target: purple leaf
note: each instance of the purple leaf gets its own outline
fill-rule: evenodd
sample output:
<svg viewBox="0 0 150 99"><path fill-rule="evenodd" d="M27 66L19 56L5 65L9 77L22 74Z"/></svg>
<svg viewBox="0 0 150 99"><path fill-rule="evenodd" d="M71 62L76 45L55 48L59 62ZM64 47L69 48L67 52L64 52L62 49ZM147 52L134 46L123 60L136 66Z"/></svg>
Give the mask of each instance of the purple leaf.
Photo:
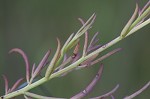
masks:
<svg viewBox="0 0 150 99"><path fill-rule="evenodd" d="M86 64L90 64L99 54L96 54L92 56L91 57L84 61L80 64L81 66Z"/></svg>
<svg viewBox="0 0 150 99"><path fill-rule="evenodd" d="M150 6L150 0L149 0L144 7L140 10L139 11L139 17L146 9L147 8Z"/></svg>
<svg viewBox="0 0 150 99"><path fill-rule="evenodd" d="M50 50L48 50L48 51L43 58L35 70L33 74L32 79L38 75L42 69L42 68L45 64L47 61L50 54Z"/></svg>
<svg viewBox="0 0 150 99"><path fill-rule="evenodd" d="M89 65L93 65L103 60L116 53L117 52L118 52L123 49L119 48L116 48L118 49L115 49L112 51L108 53L97 59L90 63L92 64Z"/></svg>
<svg viewBox="0 0 150 99"><path fill-rule="evenodd" d="M31 77L32 75L32 78L35 70L35 62L32 67Z"/></svg>
<svg viewBox="0 0 150 99"><path fill-rule="evenodd" d="M20 80L19 78L10 90L10 92L14 91L16 89L23 79L24 78L20 78Z"/></svg>
<svg viewBox="0 0 150 99"><path fill-rule="evenodd" d="M85 38L83 50L83 56L87 55L86 54L86 52L88 44L88 32L86 30L85 34ZM82 24L83 25L86 23L82 20L84 19L79 18L79 20Z"/></svg>
<svg viewBox="0 0 150 99"><path fill-rule="evenodd" d="M96 50L102 46L103 45L95 45L97 46L92 46L89 48L88 48L87 52L95 51Z"/></svg>
<svg viewBox="0 0 150 99"><path fill-rule="evenodd" d="M24 60L26 65L25 64L26 68L26 79L29 84L30 74L30 70L29 61L27 56L22 50L18 48L15 48L11 50L10 49L9 53L16 52L20 54L20 56L21 54Z"/></svg>
<svg viewBox="0 0 150 99"><path fill-rule="evenodd" d="M63 62L67 60L67 54L65 54L64 57Z"/></svg>
<svg viewBox="0 0 150 99"><path fill-rule="evenodd" d="M8 92L8 80L6 76L4 75L2 75L5 83L5 94L9 93Z"/></svg>
<svg viewBox="0 0 150 99"><path fill-rule="evenodd" d="M80 44L78 43L75 47L74 51L73 52L74 55L72 56L73 58L77 56L76 55L80 52L79 51Z"/></svg>
<svg viewBox="0 0 150 99"><path fill-rule="evenodd" d="M57 38L57 44L58 42L57 49L54 56L51 61L47 69L45 74L45 78L49 78L51 74L52 74L55 69L56 62L57 62L60 56L61 46L60 40Z"/></svg>
<svg viewBox="0 0 150 99"><path fill-rule="evenodd" d="M93 46L98 40L96 40L96 38L99 33L100 32L96 32L93 37L89 45L89 47Z"/></svg>
<svg viewBox="0 0 150 99"><path fill-rule="evenodd" d="M100 68L94 79L92 81L84 90L72 97L70 98L73 99L80 99L84 97L90 93L93 89L94 87L101 77L103 69L103 65L101 64Z"/></svg>
<svg viewBox="0 0 150 99"><path fill-rule="evenodd" d="M75 58L74 56L73 59L72 63L76 62L80 57L80 53L78 53Z"/></svg>
<svg viewBox="0 0 150 99"><path fill-rule="evenodd" d="M70 56L71 57L69 57L64 61L63 62L63 63L56 68L54 72L56 72L62 69L69 63L74 59Z"/></svg>

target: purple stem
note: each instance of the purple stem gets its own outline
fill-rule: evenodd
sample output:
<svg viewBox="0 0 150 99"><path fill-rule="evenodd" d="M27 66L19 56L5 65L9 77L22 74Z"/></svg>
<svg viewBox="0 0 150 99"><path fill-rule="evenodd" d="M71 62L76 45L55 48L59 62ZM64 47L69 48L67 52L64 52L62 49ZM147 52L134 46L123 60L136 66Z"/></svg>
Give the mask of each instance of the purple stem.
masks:
<svg viewBox="0 0 150 99"><path fill-rule="evenodd" d="M73 58L77 56L76 55L80 52L79 51L80 44L78 43L75 47L73 52L74 56L72 56Z"/></svg>
<svg viewBox="0 0 150 99"><path fill-rule="evenodd" d="M11 92L15 90L21 82L23 79L24 78L21 78L16 81L16 82L10 90Z"/></svg>
<svg viewBox="0 0 150 99"><path fill-rule="evenodd" d="M4 75L2 75L5 83L5 94L9 93L8 92L8 80L6 76Z"/></svg>
<svg viewBox="0 0 150 99"><path fill-rule="evenodd" d="M150 0L149 0L139 13L140 16L144 11L145 9L149 7L150 3Z"/></svg>
<svg viewBox="0 0 150 99"><path fill-rule="evenodd" d="M67 60L67 54L65 54L64 57L63 62Z"/></svg>
<svg viewBox="0 0 150 99"><path fill-rule="evenodd" d="M35 69L35 62L32 67L31 77L32 76L33 76Z"/></svg>
<svg viewBox="0 0 150 99"><path fill-rule="evenodd" d="M88 67L93 65L103 60L116 53L117 51L118 53L121 49L122 48L118 48L108 53L97 59L91 62L91 61L87 63L86 61L86 65L84 62L84 64L80 64L82 65L77 68L78 69Z"/></svg>
<svg viewBox="0 0 150 99"><path fill-rule="evenodd" d="M90 93L93 89L94 87L101 77L103 69L103 64L101 64L100 68L94 79L92 81L84 90L72 97L69 99L80 99L84 97Z"/></svg>
<svg viewBox="0 0 150 99"><path fill-rule="evenodd" d="M33 74L32 79L38 75L47 61L50 54L50 50L48 50L48 51L43 58L35 70Z"/></svg>
<svg viewBox="0 0 150 99"><path fill-rule="evenodd" d="M85 38L83 50L83 56L86 55L87 48L88 44L88 32L86 30L85 34ZM86 23L82 20L84 19L79 18L79 20L82 24L83 25Z"/></svg>
<svg viewBox="0 0 150 99"><path fill-rule="evenodd" d="M99 33L100 32L96 32L93 37L90 43L88 48L92 46L97 42L96 38Z"/></svg>
<svg viewBox="0 0 150 99"><path fill-rule="evenodd" d="M94 46L89 47L87 51L88 52L93 51L91 50L95 50L101 47L103 45L95 45L97 46L92 47Z"/></svg>
<svg viewBox="0 0 150 99"><path fill-rule="evenodd" d="M15 48L11 50L10 49L9 53L16 52L20 54L20 56L21 54L24 60L26 65L25 64L26 68L26 79L29 84L30 74L30 70L29 61L27 56L22 50L18 48Z"/></svg>
<svg viewBox="0 0 150 99"><path fill-rule="evenodd" d="M99 62L99 61L103 61L101 60L105 59L110 56L116 53L117 52L118 52L123 49L120 48L118 48L108 53L94 61L89 65L93 65Z"/></svg>
<svg viewBox="0 0 150 99"><path fill-rule="evenodd" d="M72 63L76 62L80 57L80 53L79 52L76 56L75 58L74 56Z"/></svg>

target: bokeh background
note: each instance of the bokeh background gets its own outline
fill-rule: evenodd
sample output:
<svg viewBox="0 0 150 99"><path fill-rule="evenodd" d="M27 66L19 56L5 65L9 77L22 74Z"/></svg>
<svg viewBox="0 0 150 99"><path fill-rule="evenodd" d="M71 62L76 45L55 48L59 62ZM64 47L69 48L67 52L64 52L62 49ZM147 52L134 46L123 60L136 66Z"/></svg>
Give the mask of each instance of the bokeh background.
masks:
<svg viewBox="0 0 150 99"><path fill-rule="evenodd" d="M133 13L135 6L135 0L0 0L0 75L4 74L8 77L10 87L19 77L24 77L25 73L25 65L23 60L20 55L16 54L8 54L9 50L16 47L24 50L27 54L30 60L31 65L34 63L38 64L48 49L52 48L52 57L56 49L57 44L56 37L60 38L62 45L70 34L77 31L81 26L80 22L77 19L80 17L86 20L94 13L96 13L97 17L92 29L90 31L90 38L95 32L99 31L100 33L98 37L101 41L98 43L104 44L117 37L124 26ZM150 80L150 42L150 29L148 25L137 32L133 35L115 45L101 54L102 55L113 49L122 47L123 49L122 51L108 58L102 62L104 65L104 70L102 78L98 83L91 94L88 95L88 97L92 97L96 96L101 95L109 91L117 85L115 84L120 84L120 88L118 90L115 94L116 99L122 99L123 97L132 93L140 88ZM95 75L99 67L99 63L91 68L77 71L70 73L66 76L61 78L56 78L43 85L47 90L43 91L39 88L35 88L33 91L42 95L50 95L60 97L69 97L77 93L85 88L89 83ZM150 95L150 88L149 88L137 97L134 99L149 99ZM0 95L4 95L4 82L1 75L0 80ZM149 0L139 0L139 6L142 7ZM22 99L22 97L18 97L18 99Z"/></svg>

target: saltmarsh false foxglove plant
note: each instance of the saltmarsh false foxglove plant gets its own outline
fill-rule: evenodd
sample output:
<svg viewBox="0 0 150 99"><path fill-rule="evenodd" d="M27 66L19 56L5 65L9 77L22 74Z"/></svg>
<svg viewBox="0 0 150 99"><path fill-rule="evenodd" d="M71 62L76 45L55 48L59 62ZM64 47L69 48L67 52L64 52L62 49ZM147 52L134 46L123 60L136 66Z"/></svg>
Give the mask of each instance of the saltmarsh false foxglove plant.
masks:
<svg viewBox="0 0 150 99"><path fill-rule="evenodd" d="M61 42L57 37L57 42L58 44L57 49L52 59L48 60L51 51L49 50L48 50L43 58L40 63L36 66L34 62L32 69L31 67L27 56L24 51L18 48L13 48L15 49L10 50L10 53L16 52L20 54L23 58L25 62L26 70L26 80L23 84L23 78L18 79L15 84L11 87L9 87L9 82L6 76L4 74L3 77L5 84L5 94L0 97L0 99L8 99L13 98L20 95L24 95L24 99L64 99L66 98L50 97L44 96L30 92L30 90L43 84L48 81L52 80L54 78L58 77L62 77L75 70L87 68L101 61L117 52L121 50L121 48L118 48L111 51L106 54L106 55L99 57L98 56L101 52L127 37L150 23L150 17L149 19L150 11L150 1L148 1L148 3L141 9L139 8L137 3L134 13L123 29L117 38L114 39L106 44L102 45L98 44L97 43L99 39L97 38L98 32L94 35L90 42L89 41L89 35L88 31L92 26L95 20L96 16L94 13L85 23L83 19L79 18L80 23L81 22L82 26L76 33L72 33L63 46L62 47ZM80 99L88 95L92 90L96 84L100 79L103 71L103 64L100 64L100 67L96 75L88 86L80 92L75 95L72 96L71 99ZM106 94L91 98L92 99L103 99L107 97L112 97L110 98L115 99L113 93L118 89L119 85L117 84L112 90L107 93ZM124 99L131 99L138 95L150 86L150 80L146 85L139 90L130 95L125 97ZM80 47L81 45L80 40L82 35L85 35L83 49L82 51ZM43 69L43 68L47 68L45 72L45 74L41 79L37 79ZM67 52L72 49L72 55L69 55Z"/></svg>

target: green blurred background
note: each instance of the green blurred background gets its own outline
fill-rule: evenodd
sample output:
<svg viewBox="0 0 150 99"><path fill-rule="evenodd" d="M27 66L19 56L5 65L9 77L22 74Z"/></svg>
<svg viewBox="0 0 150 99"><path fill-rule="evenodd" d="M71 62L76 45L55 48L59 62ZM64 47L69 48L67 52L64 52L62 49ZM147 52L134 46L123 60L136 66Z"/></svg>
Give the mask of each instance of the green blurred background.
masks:
<svg viewBox="0 0 150 99"><path fill-rule="evenodd" d="M92 29L90 31L90 38L95 32L99 31L100 33L98 37L101 41L98 43L104 44L118 36L123 27L131 16L134 10L135 6L135 0L0 0L0 75L4 74L8 77L10 87L18 79L25 76L25 69L24 62L20 55L14 54L9 55L8 52L11 48L17 47L23 49L27 54L30 60L31 65L35 62L37 65L41 59L48 49L51 47L53 55L56 49L57 44L56 41L56 37L60 38L62 45L71 33L75 32L79 29L81 25L77 18L87 19L94 13L96 13L97 17ZM116 99L120 99L127 95L132 93L140 88L147 82L150 80L150 44L149 33L150 29L148 25L133 35L115 45L108 50L103 52L102 55L113 49L120 47L124 49L122 51L110 57L103 61L104 65L104 70L102 78L98 83L92 93L87 97L92 97L104 94L113 88L116 84L120 84L120 88L118 90L115 94ZM99 67L99 63L91 68L72 72L68 75L62 78L56 78L43 85L48 88L49 92L54 96L61 97L69 97L77 93L85 88L89 83L95 75ZM150 95L150 88L135 98L136 99L149 99ZM0 80L0 95L4 94L4 82L1 75ZM35 88L33 91L42 95L46 94L38 88ZM140 8L149 0L139 0ZM23 97L18 97L20 99Z"/></svg>

